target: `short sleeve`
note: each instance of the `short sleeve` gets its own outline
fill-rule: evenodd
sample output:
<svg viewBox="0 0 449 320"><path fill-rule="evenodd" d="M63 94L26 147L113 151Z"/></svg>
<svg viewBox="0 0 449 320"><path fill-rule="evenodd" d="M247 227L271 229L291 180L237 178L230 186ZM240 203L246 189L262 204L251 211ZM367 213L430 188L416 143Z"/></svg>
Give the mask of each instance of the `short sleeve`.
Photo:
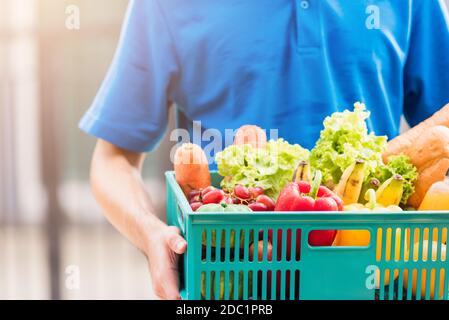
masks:
<svg viewBox="0 0 449 320"><path fill-rule="evenodd" d="M168 120L168 104L171 99L171 93L176 77L178 69L175 50L169 29L164 18L164 14L156 0L133 0L129 4L118 47L108 73L99 90L92 105L82 118L79 125L83 131L130 151L143 152L152 150L157 144L165 132Z"/></svg>
<svg viewBox="0 0 449 320"><path fill-rule="evenodd" d="M404 72L404 97L405 101L404 110L405 117L412 127L430 116L449 102L449 20L448 9L443 0L414 0L415 5L413 14L410 37L410 46Z"/></svg>

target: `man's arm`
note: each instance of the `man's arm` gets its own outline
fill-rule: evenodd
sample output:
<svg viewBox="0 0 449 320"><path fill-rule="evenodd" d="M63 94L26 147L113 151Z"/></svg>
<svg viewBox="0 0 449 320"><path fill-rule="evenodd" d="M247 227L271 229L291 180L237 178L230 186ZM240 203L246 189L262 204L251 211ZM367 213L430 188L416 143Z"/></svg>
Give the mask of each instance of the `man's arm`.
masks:
<svg viewBox="0 0 449 320"><path fill-rule="evenodd" d="M142 167L144 160L144 154L131 152L121 149L106 141L99 139L95 149L92 161L90 178L93 191L95 197L103 209L108 220L139 249L147 256L155 294L160 298L169 299L179 299L177 261L177 255L186 252L186 242L179 234L179 230L175 227L170 227L166 225L154 215L155 211L148 193L145 189L141 174Z"/></svg>

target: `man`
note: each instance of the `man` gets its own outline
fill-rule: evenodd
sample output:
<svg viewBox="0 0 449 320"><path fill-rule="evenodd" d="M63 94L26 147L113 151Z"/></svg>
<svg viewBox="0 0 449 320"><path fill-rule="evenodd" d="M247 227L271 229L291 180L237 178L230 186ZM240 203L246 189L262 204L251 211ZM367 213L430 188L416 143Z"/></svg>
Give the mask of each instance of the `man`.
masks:
<svg viewBox="0 0 449 320"><path fill-rule="evenodd" d="M372 113L369 125L376 133L395 137L398 133L401 114L414 126L449 101L449 18L442 0L345 1L339 0L234 0L218 1L196 0L137 0L130 3L117 53L109 72L91 108L79 124L83 130L99 138L92 160L91 180L94 193L111 223L148 257L155 293L162 298L179 299L176 264L177 256L186 250L186 243L176 228L167 226L157 218L141 177L144 153L153 149L164 134L167 123L168 106L173 102L178 106L178 126L192 130L192 121L200 120L203 128L232 129L250 123L268 129L279 129L279 137L310 148L318 137L325 116L350 106L356 101L363 101Z"/></svg>

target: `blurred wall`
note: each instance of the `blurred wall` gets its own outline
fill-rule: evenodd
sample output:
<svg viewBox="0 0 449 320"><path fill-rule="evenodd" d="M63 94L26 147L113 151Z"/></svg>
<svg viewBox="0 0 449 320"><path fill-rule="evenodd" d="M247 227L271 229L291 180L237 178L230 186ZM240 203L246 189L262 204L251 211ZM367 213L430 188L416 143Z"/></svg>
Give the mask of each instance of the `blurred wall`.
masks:
<svg viewBox="0 0 449 320"><path fill-rule="evenodd" d="M3 179L0 185L1 203L0 221L22 223L37 223L42 221L48 199L42 181L42 167L55 160L54 169L59 171L50 178L57 179L59 202L65 215L71 220L80 222L101 221L102 217L90 193L87 182L90 158L95 140L78 130L78 121L91 103L107 71L115 50L127 4L127 0L75 0L71 1L57 0L2 0L0 14L1 39L0 54L1 77L0 100L3 106L0 113L2 154L0 167ZM170 168L168 158L169 145L166 138L157 152L148 156L145 168L145 177L154 193L153 197L162 217L164 208L163 172ZM73 12L71 8L78 8L80 20L79 29L67 28L67 20ZM51 126L51 139L43 134Z"/></svg>
<svg viewBox="0 0 449 320"><path fill-rule="evenodd" d="M145 257L106 222L91 194L88 182L89 163L95 140L78 130L78 121L91 103L107 71L115 50L128 0L0 0L0 299L40 299L53 298L76 299L121 299L126 298L151 299L151 284ZM163 172L171 167L168 158L169 143L166 138L155 153L148 155L144 171L145 178L161 217L165 216L165 193ZM67 20L72 12L70 8L79 10L80 28L67 28ZM72 289L69 279L73 270L79 270L81 285Z"/></svg>

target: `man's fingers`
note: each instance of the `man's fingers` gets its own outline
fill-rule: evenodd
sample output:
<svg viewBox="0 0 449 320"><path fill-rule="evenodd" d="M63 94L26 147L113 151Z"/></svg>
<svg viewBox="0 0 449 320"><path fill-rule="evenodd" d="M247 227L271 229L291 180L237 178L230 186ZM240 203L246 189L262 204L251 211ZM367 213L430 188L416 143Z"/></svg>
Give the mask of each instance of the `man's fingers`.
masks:
<svg viewBox="0 0 449 320"><path fill-rule="evenodd" d="M155 268L150 268L152 279L153 285L153 289L156 296L161 299L176 300L181 299L179 292L179 278L176 259L173 262L170 257L165 255L175 255L172 253L166 253L159 257L161 258L158 264Z"/></svg>
<svg viewBox="0 0 449 320"><path fill-rule="evenodd" d="M183 237L181 236L178 228L171 226L166 228L158 239L155 243L152 243L152 249L148 255L150 269L153 285L153 289L156 296L162 299L168 299L172 300L181 299L179 292L179 276L177 267L178 263L178 255L182 254L186 251L187 243Z"/></svg>
<svg viewBox="0 0 449 320"><path fill-rule="evenodd" d="M179 234L179 230L176 228L171 228L169 232L168 238L167 241L169 246L171 250L178 254L182 254L186 251L187 243L183 237Z"/></svg>

